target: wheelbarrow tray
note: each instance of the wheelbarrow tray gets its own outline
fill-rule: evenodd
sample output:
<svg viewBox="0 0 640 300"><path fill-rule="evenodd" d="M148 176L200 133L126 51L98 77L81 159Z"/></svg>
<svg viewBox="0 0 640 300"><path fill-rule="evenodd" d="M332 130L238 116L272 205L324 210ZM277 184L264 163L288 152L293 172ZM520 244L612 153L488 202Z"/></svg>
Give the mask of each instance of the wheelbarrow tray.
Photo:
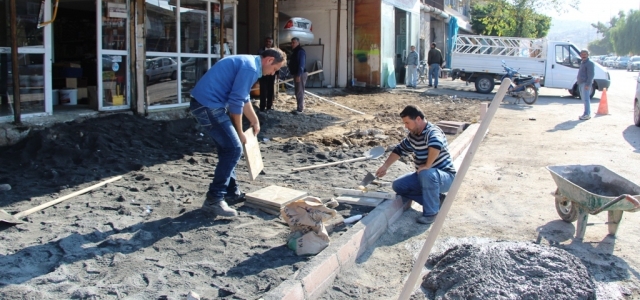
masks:
<svg viewBox="0 0 640 300"><path fill-rule="evenodd" d="M621 195L627 194L636 199L635 203L625 200L619 201L605 209L634 212L640 209L637 205L640 201L640 186L600 165L559 165L557 166L547 166L558 188L560 194L581 205L590 211L593 211L612 201Z"/></svg>
<svg viewBox="0 0 640 300"><path fill-rule="evenodd" d="M597 214L603 211L608 211L608 230L610 235L614 236L617 232L624 211L634 212L640 209L640 186L615 173L600 165L560 165L547 167L551 174L557 186L554 196L556 200L556 210L563 220L570 223L577 221L575 237L580 240L584 238L589 214Z"/></svg>

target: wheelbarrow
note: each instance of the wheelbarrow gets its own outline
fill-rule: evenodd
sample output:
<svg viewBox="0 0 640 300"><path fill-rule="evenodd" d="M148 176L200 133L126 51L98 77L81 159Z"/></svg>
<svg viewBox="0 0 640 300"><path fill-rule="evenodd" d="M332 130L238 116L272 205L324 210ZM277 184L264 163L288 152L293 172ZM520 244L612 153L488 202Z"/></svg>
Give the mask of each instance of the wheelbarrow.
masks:
<svg viewBox="0 0 640 300"><path fill-rule="evenodd" d="M589 214L595 215L603 211L608 211L608 230L610 235L615 236L624 211L633 212L640 210L640 186L600 165L559 165L547 167L551 174L557 186L554 194L556 210L562 220L571 223L577 220L575 239L580 239L584 237Z"/></svg>

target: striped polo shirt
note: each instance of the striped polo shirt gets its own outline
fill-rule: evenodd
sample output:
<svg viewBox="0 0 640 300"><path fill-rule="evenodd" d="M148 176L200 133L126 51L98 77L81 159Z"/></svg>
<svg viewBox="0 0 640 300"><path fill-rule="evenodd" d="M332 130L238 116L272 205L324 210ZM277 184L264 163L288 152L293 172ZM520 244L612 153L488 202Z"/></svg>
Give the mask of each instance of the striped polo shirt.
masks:
<svg viewBox="0 0 640 300"><path fill-rule="evenodd" d="M411 133L405 138L394 148L393 152L401 156L406 156L413 152L416 169L421 165L426 163L428 155L428 148L432 147L441 151L431 167L436 168L455 175L456 170L449 152L447 141L444 132L438 127L427 121L427 124L419 136Z"/></svg>

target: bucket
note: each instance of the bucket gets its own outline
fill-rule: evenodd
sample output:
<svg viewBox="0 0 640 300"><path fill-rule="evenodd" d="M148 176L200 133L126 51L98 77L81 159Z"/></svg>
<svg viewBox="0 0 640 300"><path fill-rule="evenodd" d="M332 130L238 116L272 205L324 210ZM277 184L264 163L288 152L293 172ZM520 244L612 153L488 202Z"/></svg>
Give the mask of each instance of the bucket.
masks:
<svg viewBox="0 0 640 300"><path fill-rule="evenodd" d="M59 101L61 105L77 105L77 90L75 89L62 89L60 90L59 91Z"/></svg>
<svg viewBox="0 0 640 300"><path fill-rule="evenodd" d="M52 105L59 105L59 90L55 89L53 90L52 91Z"/></svg>

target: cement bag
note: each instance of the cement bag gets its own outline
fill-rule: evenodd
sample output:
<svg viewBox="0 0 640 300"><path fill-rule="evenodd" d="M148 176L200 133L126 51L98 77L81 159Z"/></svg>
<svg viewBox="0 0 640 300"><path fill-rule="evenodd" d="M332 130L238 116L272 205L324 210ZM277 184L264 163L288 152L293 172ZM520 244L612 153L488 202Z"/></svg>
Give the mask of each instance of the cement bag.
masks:
<svg viewBox="0 0 640 300"><path fill-rule="evenodd" d="M314 255L320 252L329 245L330 240L327 231L323 222L333 218L338 213L334 210L326 207L319 198L309 196L302 199L291 202L281 209L281 216L287 223L291 230L288 239L288 247L296 252L297 255Z"/></svg>

